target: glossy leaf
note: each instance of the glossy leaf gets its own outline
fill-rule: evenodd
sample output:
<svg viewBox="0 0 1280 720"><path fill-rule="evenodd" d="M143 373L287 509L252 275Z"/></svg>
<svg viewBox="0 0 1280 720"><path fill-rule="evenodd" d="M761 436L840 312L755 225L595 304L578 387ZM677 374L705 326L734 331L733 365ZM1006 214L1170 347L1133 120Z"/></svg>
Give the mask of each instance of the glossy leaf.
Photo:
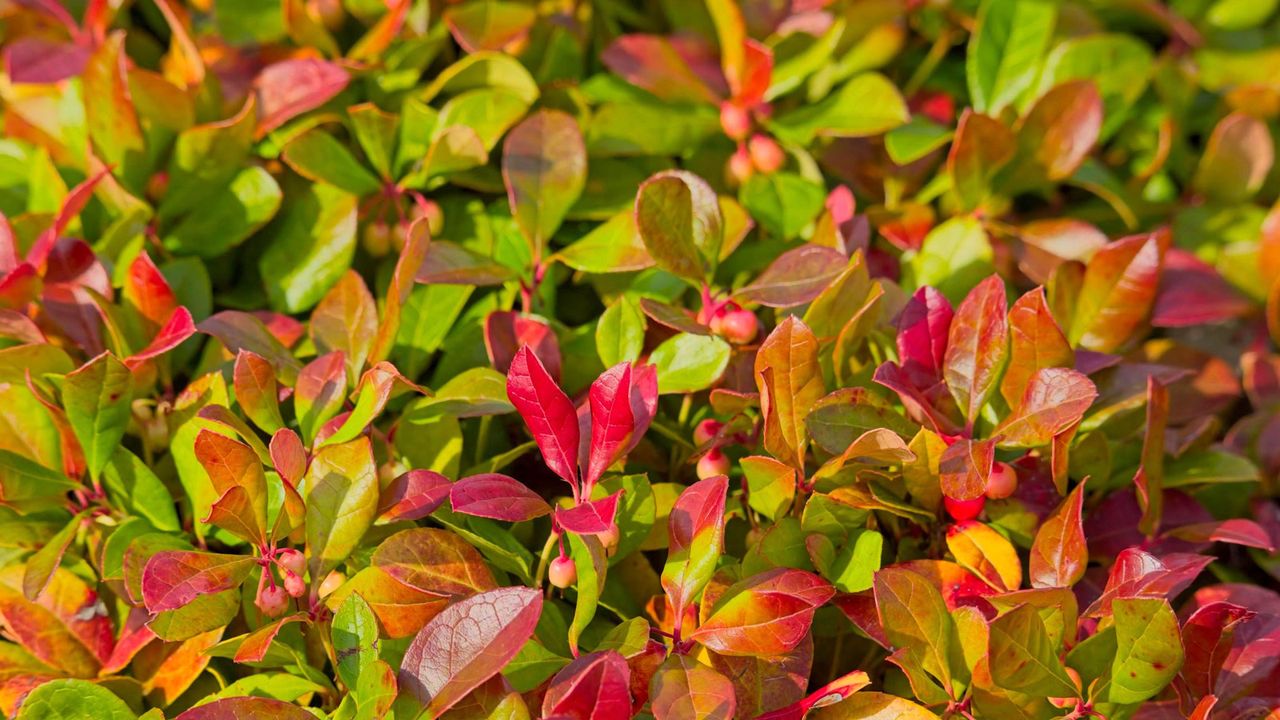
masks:
<svg viewBox="0 0 1280 720"><path fill-rule="evenodd" d="M777 327L762 344L756 355L755 366L756 385L761 395L761 407L764 418L764 446L775 457L792 465L800 466L808 444L805 428L805 417L825 392L817 358L817 339L802 321L791 315Z"/></svg>
<svg viewBox="0 0 1280 720"><path fill-rule="evenodd" d="M560 225L569 209L578 198L586 182L587 170L586 152L577 122L570 116L561 112L545 110L533 114L514 128L504 142L502 169L512 213L523 234L534 249L534 258L540 258L543 249Z"/></svg>
<svg viewBox="0 0 1280 720"><path fill-rule="evenodd" d="M1084 498L1085 482L1081 482L1044 521L1037 532L1031 549L1029 579L1033 588L1070 587L1084 575L1088 559L1088 552L1081 518Z"/></svg>
<svg viewBox="0 0 1280 720"><path fill-rule="evenodd" d="M132 394L132 381L130 373L123 363L110 354L102 354L67 376L63 389L63 398L68 420L84 453L86 464L93 478L98 478L123 437L128 424Z"/></svg>
<svg viewBox="0 0 1280 720"><path fill-rule="evenodd" d="M817 576L803 571L781 568L743 580L724 591L711 613L690 638L721 655L778 655L794 649L809 632L814 612L834 596L834 588Z"/></svg>
<svg viewBox="0 0 1280 720"><path fill-rule="evenodd" d="M735 716L737 702L732 683L716 670L683 655L671 655L654 674L651 684L650 699L653 714L656 720L729 720Z"/></svg>
<svg viewBox="0 0 1280 720"><path fill-rule="evenodd" d="M529 428L549 468L565 481L575 486L578 479L577 461L580 432L575 408L533 352L526 345L517 352L508 373L507 392L509 398Z"/></svg>
<svg viewBox="0 0 1280 720"><path fill-rule="evenodd" d="M715 476L698 482L684 490L671 508L668 524L669 546L667 559L661 574L661 584L675 610L678 618L710 580L720 555L724 534L724 518L728 479L723 476Z"/></svg>
<svg viewBox="0 0 1280 720"><path fill-rule="evenodd" d="M369 440L362 437L347 443L328 445L318 451L311 461L300 490L306 500L306 543L311 577L323 577L353 551L376 516L378 500L378 478Z"/></svg>
<svg viewBox="0 0 1280 720"><path fill-rule="evenodd" d="M651 177L640 186L635 203L636 222L639 233L649 253L661 268L694 283L701 282L716 268L723 236L723 217L714 191L705 181L693 174L681 171L669 171Z"/></svg>
<svg viewBox="0 0 1280 720"><path fill-rule="evenodd" d="M450 502L454 512L512 522L525 521L551 513L551 508L542 498L516 479L505 475L494 473L463 478L452 484L449 493Z"/></svg>
<svg viewBox="0 0 1280 720"><path fill-rule="evenodd" d="M943 363L943 374L952 395L964 413L970 429L995 387L1008 357L1008 331L1004 282L997 276L991 276L978 285L961 303L950 325L946 351Z"/></svg>

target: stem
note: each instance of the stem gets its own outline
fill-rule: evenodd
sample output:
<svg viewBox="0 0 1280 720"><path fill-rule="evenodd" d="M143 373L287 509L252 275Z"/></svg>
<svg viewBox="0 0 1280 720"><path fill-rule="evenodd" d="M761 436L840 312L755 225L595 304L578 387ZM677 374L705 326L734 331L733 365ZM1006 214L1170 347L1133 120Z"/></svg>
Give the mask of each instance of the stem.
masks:
<svg viewBox="0 0 1280 720"><path fill-rule="evenodd" d="M688 424L688 417L692 409L692 394L685 394L683 398L677 421L682 428Z"/></svg>
<svg viewBox="0 0 1280 720"><path fill-rule="evenodd" d="M492 419L492 415L485 415L480 420L472 465L477 467L485 458L485 450Z"/></svg>
<svg viewBox="0 0 1280 720"><path fill-rule="evenodd" d="M944 29L938 36L925 57L903 87L903 95L907 97L915 94L933 72L949 51L951 44L951 34L949 29Z"/></svg>

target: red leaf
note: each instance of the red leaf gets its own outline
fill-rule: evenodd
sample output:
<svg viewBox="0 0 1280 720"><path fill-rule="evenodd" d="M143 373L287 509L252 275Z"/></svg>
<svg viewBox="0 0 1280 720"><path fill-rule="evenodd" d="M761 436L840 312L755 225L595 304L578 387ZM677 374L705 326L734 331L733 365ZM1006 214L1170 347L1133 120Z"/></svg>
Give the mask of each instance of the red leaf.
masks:
<svg viewBox="0 0 1280 720"><path fill-rule="evenodd" d="M1245 298L1211 266L1186 250L1172 248L1165 254L1164 269L1156 298L1151 323L1157 327L1184 327L1223 322L1245 315L1252 310L1253 305Z"/></svg>
<svg viewBox="0 0 1280 720"><path fill-rule="evenodd" d="M213 701L188 710L177 716L174 720L314 720L315 716L311 712L296 705L271 698L246 696L227 698Z"/></svg>
<svg viewBox="0 0 1280 720"><path fill-rule="evenodd" d="M1225 520L1185 525L1168 531L1166 535L1191 542L1222 542L1256 548L1270 552L1275 550L1268 532L1257 523L1251 520L1240 518L1233 518Z"/></svg>
<svg viewBox="0 0 1280 720"><path fill-rule="evenodd" d="M508 397L526 423L549 468L572 486L577 486L577 462L580 433L576 410L569 399L552 378L536 355L528 346L523 346L516 354L508 373L507 384Z"/></svg>
<svg viewBox="0 0 1280 720"><path fill-rule="evenodd" d="M1082 524L1083 494L1086 482L1081 481L1044 522L1035 536L1030 554L1029 579L1032 587L1070 587L1083 576L1088 562L1088 550Z"/></svg>
<svg viewBox="0 0 1280 720"><path fill-rule="evenodd" d="M542 610L542 594L539 589L523 587L506 587L478 594L451 605L430 621L413 640L404 656L399 675L399 688L425 706L428 717L438 717L479 685L496 674L509 662L532 635Z"/></svg>
<svg viewBox="0 0 1280 720"><path fill-rule="evenodd" d="M254 663L262 661L274 640L284 626L292 622L300 622L306 619L307 615L303 613L296 613L276 620L259 628L244 638L236 652L233 659L238 663Z"/></svg>
<svg viewBox="0 0 1280 720"><path fill-rule="evenodd" d="M995 430L1003 446L1035 447L1044 445L1079 422L1098 395L1096 387L1085 375L1072 369L1052 367L1038 370L1031 377L1016 408Z"/></svg>
<svg viewBox="0 0 1280 720"><path fill-rule="evenodd" d="M190 313L185 306L179 306L170 317L168 321L157 333L150 343L142 350L124 359L124 363L131 369L136 368L143 363L170 351L195 334L196 328Z"/></svg>
<svg viewBox="0 0 1280 720"><path fill-rule="evenodd" d="M274 433L282 428L284 424L279 411L279 393L273 366L258 354L242 349L237 355L233 370L233 384L237 401L247 416L259 427L268 432Z"/></svg>
<svg viewBox="0 0 1280 720"><path fill-rule="evenodd" d="M1193 697L1210 694L1216 690L1218 674L1232 649L1235 630L1238 625L1253 618L1257 614L1246 608L1231 603L1218 601L1207 604L1199 608L1186 620L1181 632L1182 641L1185 651L1185 658L1181 673Z"/></svg>
<svg viewBox="0 0 1280 720"><path fill-rule="evenodd" d="M1079 347L1099 352L1113 352L1128 344L1146 320L1154 302L1168 236L1166 231L1120 239L1100 249L1089 261L1082 281L1068 338Z"/></svg>
<svg viewBox="0 0 1280 720"><path fill-rule="evenodd" d="M1109 574L1107 583L1102 593L1083 613L1083 617L1104 617L1110 613L1112 601L1117 598L1150 597L1171 599L1192 583L1199 574L1213 561L1212 557L1186 553L1174 553L1158 558L1136 547L1130 547L1118 554Z"/></svg>
<svg viewBox="0 0 1280 720"><path fill-rule="evenodd" d="M144 319L152 323L152 327L159 327L169 319L178 306L177 298L166 280L145 250L137 255L129 267L122 291L124 300L132 305Z"/></svg>
<svg viewBox="0 0 1280 720"><path fill-rule="evenodd" d="M800 720L812 709L824 707L840 702L870 684L870 680L865 671L855 670L822 686L798 702L760 716L755 720Z"/></svg>
<svg viewBox="0 0 1280 720"><path fill-rule="evenodd" d="M1009 312L1010 346L1009 361L1000 386L1002 395L1011 407L1016 407L1032 377L1038 370L1051 367L1072 367L1074 363L1074 352L1050 310L1044 288L1036 288L1016 300Z"/></svg>
<svg viewBox="0 0 1280 720"><path fill-rule="evenodd" d="M258 317L249 313L228 310L217 313L201 322L197 329L201 332L215 337L232 353L247 349L263 357L273 364L280 378L287 384L292 384L298 377L299 363L287 349Z"/></svg>
<svg viewBox="0 0 1280 720"><path fill-rule="evenodd" d="M623 492L619 490L603 499L581 503L566 510L557 508L555 515L556 522L565 530L579 534L595 534L607 532L613 527L618 503Z"/></svg>
<svg viewBox="0 0 1280 720"><path fill-rule="evenodd" d="M281 61L264 68L254 82L258 99L259 119L257 134L259 138L296 116L320 106L335 96L346 87L350 79L346 70L336 64L313 58L302 58Z"/></svg>
<svg viewBox="0 0 1280 720"><path fill-rule="evenodd" d="M915 387L926 389L940 379L947 348L950 327L953 320L953 311L947 299L936 289L927 286L919 289L906 304L897 321L898 332L896 340L901 367L905 375Z"/></svg>
<svg viewBox="0 0 1280 720"><path fill-rule="evenodd" d="M835 589L831 585L812 573L789 568L776 568L736 583L724 592L707 618L691 637L718 654L740 656L778 655L794 649L809 633L815 612L835 595Z"/></svg>
<svg viewBox="0 0 1280 720"><path fill-rule="evenodd" d="M493 311L486 317L484 338L487 352L493 367L500 372L508 373L517 352L522 347L530 347L552 378L558 380L561 373L561 355L556 335L547 323L535 317L511 311Z"/></svg>
<svg viewBox="0 0 1280 720"><path fill-rule="evenodd" d="M587 488L592 487L608 468L632 450L644 434L656 413L657 399L657 385L656 372L652 366L633 367L628 361L614 366L598 377L591 387L589 395L591 419L590 449L585 482Z"/></svg>
<svg viewBox="0 0 1280 720"><path fill-rule="evenodd" d="M287 428L282 428L274 433L270 442L269 451L273 466L283 479L296 487L306 471L307 461L306 451L296 432Z"/></svg>
<svg viewBox="0 0 1280 720"><path fill-rule="evenodd" d="M70 190L63 200L62 205L51 226L39 235L27 254L26 261L43 270L56 243L75 217L84 209L90 199L97 184L110 174L110 167L100 170Z"/></svg>
<svg viewBox="0 0 1280 720"><path fill-rule="evenodd" d="M663 664L652 680L651 710L655 720L731 720L736 716L737 700L732 682L718 671L684 655L672 654Z"/></svg>
<svg viewBox="0 0 1280 720"><path fill-rule="evenodd" d="M156 552L146 564L142 579L143 601L150 612L155 613L181 608L197 597L236 588L242 583L256 562L252 556L224 555L203 552L175 550Z"/></svg>
<svg viewBox="0 0 1280 720"><path fill-rule="evenodd" d="M946 496L955 500L970 500L981 496L985 493L988 480L994 464L995 440L974 441L967 438L961 438L945 449L939 460L940 482L942 493Z"/></svg>
<svg viewBox="0 0 1280 720"><path fill-rule="evenodd" d="M527 521L551 513L551 508L544 499L514 478L498 473L489 473L462 478L452 485L449 495L453 511L462 514L513 522Z"/></svg>
<svg viewBox="0 0 1280 720"><path fill-rule="evenodd" d="M674 617L681 618L692 601L710 580L723 543L725 506L729 480L724 474L702 480L685 489L672 507L668 522L668 559L661 576L661 584L674 610Z"/></svg>
<svg viewBox="0 0 1280 720"><path fill-rule="evenodd" d="M999 275L992 275L975 287L960 305L949 328L943 370L949 390L967 419L971 429L997 382L1003 369L1008 349L1007 308L1004 284Z"/></svg>
<svg viewBox="0 0 1280 720"><path fill-rule="evenodd" d="M622 655L612 650L582 655L558 672L551 680L543 699L542 712L544 717L563 717L578 720L624 720L631 717L630 669Z"/></svg>
<svg viewBox="0 0 1280 720"><path fill-rule="evenodd" d="M303 437L309 441L314 439L319 429L337 413L342 407L347 387L347 375L345 369L345 354L341 351L334 351L313 360L303 367L297 377L294 394L294 408Z"/></svg>
<svg viewBox="0 0 1280 720"><path fill-rule="evenodd" d="M648 91L665 100L701 103L716 103L724 92L711 89L672 42L666 38L653 35L634 34L620 36L603 51L600 58L608 68L631 83Z"/></svg>
<svg viewBox="0 0 1280 720"><path fill-rule="evenodd" d="M5 50L5 65L11 81L16 84L46 84L55 83L82 73L90 55L90 49L76 44L50 42L38 37L20 37L9 43Z"/></svg>
<svg viewBox="0 0 1280 720"><path fill-rule="evenodd" d="M452 484L446 477L437 472L423 469L414 469L397 476L381 493L378 511L380 519L390 522L419 520L431 514L449 497Z"/></svg>

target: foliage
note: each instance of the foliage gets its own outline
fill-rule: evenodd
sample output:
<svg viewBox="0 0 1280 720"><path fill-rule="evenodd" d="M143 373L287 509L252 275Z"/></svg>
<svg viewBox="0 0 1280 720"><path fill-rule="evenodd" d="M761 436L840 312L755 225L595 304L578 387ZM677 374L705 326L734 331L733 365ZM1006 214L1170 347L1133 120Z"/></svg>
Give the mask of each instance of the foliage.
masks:
<svg viewBox="0 0 1280 720"><path fill-rule="evenodd" d="M0 711L19 718L323 718L824 719L1252 718L1280 714L1280 504L1280 185L1273 164L1280 86L1275 0L595 0L20 0L0 4L0 111Z"/></svg>

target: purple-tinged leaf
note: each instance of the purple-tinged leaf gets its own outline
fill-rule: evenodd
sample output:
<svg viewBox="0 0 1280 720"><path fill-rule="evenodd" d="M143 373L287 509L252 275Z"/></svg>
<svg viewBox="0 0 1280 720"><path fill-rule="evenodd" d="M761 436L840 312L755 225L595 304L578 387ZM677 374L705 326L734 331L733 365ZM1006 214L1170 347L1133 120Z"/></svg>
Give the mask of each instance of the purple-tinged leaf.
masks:
<svg viewBox="0 0 1280 720"><path fill-rule="evenodd" d="M350 77L345 69L334 63L314 58L297 58L280 61L264 68L253 83L258 102L259 118L256 134L260 138L294 117L320 106L335 96L347 86Z"/></svg>
<svg viewBox="0 0 1280 720"><path fill-rule="evenodd" d="M531 247L535 263L540 262L548 243L583 190L587 175L587 155L581 131L575 119L564 112L544 109L533 113L509 132L503 145L502 172L513 217Z"/></svg>
<svg viewBox="0 0 1280 720"><path fill-rule="evenodd" d="M543 717L563 717L575 720L625 720L632 717L630 689L631 671L624 657L612 649L581 656L558 672L551 680L543 699L542 709Z"/></svg>
<svg viewBox="0 0 1280 720"><path fill-rule="evenodd" d="M502 670L532 635L542 610L542 592L536 588L509 587L481 593L455 603L431 620L414 639L404 655L399 676L400 688L425 708L428 717L438 717L482 683Z"/></svg>
<svg viewBox="0 0 1280 720"><path fill-rule="evenodd" d="M1180 633L1185 652L1185 660L1180 672L1193 697L1206 695L1216 691L1218 677L1232 649L1235 632L1239 625L1255 617L1256 612L1228 602L1216 601L1199 607L1185 622Z"/></svg>
<svg viewBox="0 0 1280 720"><path fill-rule="evenodd" d="M600 500L582 502L569 509L556 509L555 519L559 526L568 531L580 534L596 534L608 532L614 525L618 504L623 491L620 490Z"/></svg>
<svg viewBox="0 0 1280 720"><path fill-rule="evenodd" d="M737 291L734 296L741 301L758 303L769 307L782 308L800 305L814 300L838 277L843 273L848 262L846 255L835 249L819 245L805 244L785 252L779 256L749 285Z"/></svg>
<svg viewBox="0 0 1280 720"><path fill-rule="evenodd" d="M709 87L705 76L696 71L690 62L692 58L671 40L655 35L632 34L618 37L602 52L601 59L608 68L629 82L654 94L667 101L706 103L717 103L723 89Z"/></svg>
<svg viewBox="0 0 1280 720"><path fill-rule="evenodd" d="M653 366L633 367L631 363L625 362L614 366L598 377L591 386L589 396L591 419L590 446L585 483L588 488L594 485L608 468L634 448L650 425L657 410L657 378Z"/></svg>
<svg viewBox="0 0 1280 720"><path fill-rule="evenodd" d="M457 535L446 530L431 528L412 528L398 533L383 541L373 553L371 565L408 587L440 597L463 596L490 590L496 587L493 577L478 551Z"/></svg>
<svg viewBox="0 0 1280 720"><path fill-rule="evenodd" d="M516 479L499 473L489 473L462 478L454 483L448 493L453 511L461 514L512 522L527 521L551 513L551 508L543 498Z"/></svg>
<svg viewBox="0 0 1280 720"><path fill-rule="evenodd" d="M142 583L143 600L148 610L155 613L181 608L198 597L236 588L242 583L256 564L253 556L227 555L203 552L174 550L157 552L148 561L143 572Z"/></svg>
<svg viewBox="0 0 1280 720"><path fill-rule="evenodd" d="M540 318L511 311L493 311L486 316L484 337L486 349L491 363L498 372L508 373L517 351L523 347L530 347L552 378L559 380L562 360L557 337L550 325Z"/></svg>
<svg viewBox="0 0 1280 720"><path fill-rule="evenodd" d="M992 275L977 285L962 302L950 324L943 367L943 372L948 388L968 421L968 427L972 428L988 398L995 388L1005 364L1008 351L1007 307L1003 280L997 275Z"/></svg>
<svg viewBox="0 0 1280 720"><path fill-rule="evenodd" d="M1152 312L1152 325L1158 327L1185 327L1224 322L1247 315L1254 306L1245 298L1213 267L1188 251L1171 247L1166 253L1163 272Z"/></svg>
<svg viewBox="0 0 1280 720"><path fill-rule="evenodd" d="M1254 521L1242 518L1229 519L1181 526L1166 532L1167 536L1195 543L1220 542L1256 548L1274 553L1275 549L1267 530Z"/></svg>
<svg viewBox="0 0 1280 720"><path fill-rule="evenodd" d="M388 522L419 520L431 514L449 498L452 484L445 476L431 470L415 469L403 473L397 477L381 492L378 511L379 519Z"/></svg>
<svg viewBox="0 0 1280 720"><path fill-rule="evenodd" d="M266 697L243 696L227 698L213 701L193 708L179 714L174 720L315 720L315 716L307 710L294 704Z"/></svg>

